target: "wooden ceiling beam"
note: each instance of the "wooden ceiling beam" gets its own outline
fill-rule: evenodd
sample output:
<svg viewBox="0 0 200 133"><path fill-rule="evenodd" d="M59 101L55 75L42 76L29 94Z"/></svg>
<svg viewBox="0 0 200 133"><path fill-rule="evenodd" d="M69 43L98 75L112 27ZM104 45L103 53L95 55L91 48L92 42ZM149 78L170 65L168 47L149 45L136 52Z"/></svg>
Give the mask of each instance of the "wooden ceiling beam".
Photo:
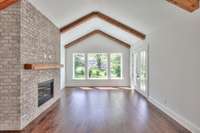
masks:
<svg viewBox="0 0 200 133"><path fill-rule="evenodd" d="M17 2L19 0L0 0L0 10L2 10L13 4Z"/></svg>
<svg viewBox="0 0 200 133"><path fill-rule="evenodd" d="M95 30L91 32L73 41L65 45L65 48L67 48L71 47L84 40L96 34L99 34L107 38L119 43L119 44L128 48L130 48L130 44L129 44L114 37L102 31L98 30Z"/></svg>
<svg viewBox="0 0 200 133"><path fill-rule="evenodd" d="M118 21L117 20L110 17L100 12L95 12L97 11L90 13L80 18L65 26L60 29L60 31L61 33L66 32L71 29L78 26L83 23L96 17L101 19L121 29L129 33L134 35L143 40L145 39L146 35L132 28L131 27L124 24Z"/></svg>
<svg viewBox="0 0 200 133"><path fill-rule="evenodd" d="M199 0L166 0L169 2L181 8L190 12L192 12L198 9L199 7Z"/></svg>

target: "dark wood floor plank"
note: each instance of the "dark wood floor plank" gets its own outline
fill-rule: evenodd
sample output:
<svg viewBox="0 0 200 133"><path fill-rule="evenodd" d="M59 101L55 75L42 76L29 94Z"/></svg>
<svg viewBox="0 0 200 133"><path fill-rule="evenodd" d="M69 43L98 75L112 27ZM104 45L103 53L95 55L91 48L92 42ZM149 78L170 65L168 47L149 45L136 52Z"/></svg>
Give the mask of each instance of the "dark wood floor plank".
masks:
<svg viewBox="0 0 200 133"><path fill-rule="evenodd" d="M62 96L60 101L58 105L49 113L37 124L31 128L27 127L25 130L20 133L190 133L189 131L182 127L177 123L146 100L144 97L137 93L129 90L118 89L114 90L99 90L95 88L91 90L82 90L79 88L67 88L62 91Z"/></svg>

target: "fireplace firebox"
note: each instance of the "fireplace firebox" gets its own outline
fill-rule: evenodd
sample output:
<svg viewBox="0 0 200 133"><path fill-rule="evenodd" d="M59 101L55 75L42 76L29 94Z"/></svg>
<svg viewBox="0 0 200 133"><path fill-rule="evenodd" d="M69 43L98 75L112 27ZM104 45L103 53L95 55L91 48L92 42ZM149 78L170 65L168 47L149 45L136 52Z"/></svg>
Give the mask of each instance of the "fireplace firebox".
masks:
<svg viewBox="0 0 200 133"><path fill-rule="evenodd" d="M54 90L53 92L54 88L54 81L53 79L51 80L47 80L49 81L42 82L38 84L38 106L41 106L42 105L52 98L53 98L53 96Z"/></svg>

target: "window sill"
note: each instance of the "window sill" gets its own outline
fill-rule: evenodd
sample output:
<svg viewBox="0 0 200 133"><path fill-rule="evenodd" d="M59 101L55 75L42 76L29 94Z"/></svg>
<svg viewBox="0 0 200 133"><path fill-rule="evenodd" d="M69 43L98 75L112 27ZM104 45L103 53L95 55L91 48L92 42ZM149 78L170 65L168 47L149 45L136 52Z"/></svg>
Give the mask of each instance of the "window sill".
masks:
<svg viewBox="0 0 200 133"><path fill-rule="evenodd" d="M124 78L115 78L117 79L112 78L112 79L107 78L105 79L73 79L71 80L78 81L85 81L83 80L88 81L89 81L92 80L90 81L95 80L101 80L99 81L106 80L124 80Z"/></svg>
<svg viewBox="0 0 200 133"><path fill-rule="evenodd" d="M72 80L77 81L81 80L80 81L84 80L88 80L86 79L72 79Z"/></svg>

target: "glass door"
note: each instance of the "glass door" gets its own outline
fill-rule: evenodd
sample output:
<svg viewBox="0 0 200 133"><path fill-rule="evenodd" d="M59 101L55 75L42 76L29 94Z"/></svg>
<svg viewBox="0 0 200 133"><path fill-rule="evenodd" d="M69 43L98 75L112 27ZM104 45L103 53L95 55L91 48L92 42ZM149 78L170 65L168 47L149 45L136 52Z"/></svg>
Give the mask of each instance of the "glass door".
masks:
<svg viewBox="0 0 200 133"><path fill-rule="evenodd" d="M134 62L133 60L134 66L134 88L144 95L147 96L148 79L148 65L147 50L145 49L140 50L142 49L134 51Z"/></svg>
<svg viewBox="0 0 200 133"><path fill-rule="evenodd" d="M147 84L147 56L146 51L142 51L141 50L140 55L139 59L140 57L139 61L140 59L139 70L139 74L138 77L139 75L138 81L139 79L139 89L141 89L141 91L145 93L146 92Z"/></svg>

